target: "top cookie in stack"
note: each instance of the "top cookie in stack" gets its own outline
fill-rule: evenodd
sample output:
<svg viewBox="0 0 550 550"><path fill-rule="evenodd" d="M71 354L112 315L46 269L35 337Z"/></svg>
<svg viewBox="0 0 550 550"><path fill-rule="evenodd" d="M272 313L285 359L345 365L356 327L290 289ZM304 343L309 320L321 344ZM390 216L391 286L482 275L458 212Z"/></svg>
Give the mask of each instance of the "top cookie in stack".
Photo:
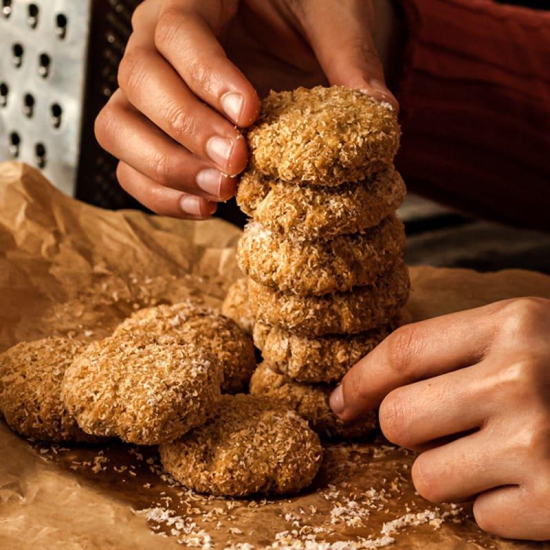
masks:
<svg viewBox="0 0 550 550"><path fill-rule="evenodd" d="M248 275L251 306L256 315L255 342L262 351L266 365L257 371L251 390L270 387L258 379L268 366L270 378L277 372L280 384L332 384L339 381L356 360L368 352L399 324L399 314L408 297L409 279L402 255L405 236L403 226L394 214L406 194L403 181L392 164L398 148L400 132L395 112L390 105L378 102L359 91L341 87L301 89L290 92L273 93L264 101L258 123L248 134L252 164L241 180L237 198L239 206L254 219L246 228L238 248L239 266Z"/></svg>
<svg viewBox="0 0 550 550"><path fill-rule="evenodd" d="M341 87L317 87L310 90L302 88L290 92L272 93L263 103L259 123L248 135L252 158L252 165L269 178L291 183L304 183L326 187L334 187L343 183L361 181L391 166L398 149L400 133L395 112L388 104L381 104L359 91Z"/></svg>

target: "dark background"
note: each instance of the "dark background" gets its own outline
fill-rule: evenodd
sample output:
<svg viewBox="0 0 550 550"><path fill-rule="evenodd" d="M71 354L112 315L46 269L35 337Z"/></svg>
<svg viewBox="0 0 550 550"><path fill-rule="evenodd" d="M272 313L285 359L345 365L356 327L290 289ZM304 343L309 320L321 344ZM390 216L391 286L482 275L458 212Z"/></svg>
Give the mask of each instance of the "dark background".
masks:
<svg viewBox="0 0 550 550"><path fill-rule="evenodd" d="M504 4L509 4L528 7L533 9L546 10L550 10L550 0L495 0L499 3Z"/></svg>

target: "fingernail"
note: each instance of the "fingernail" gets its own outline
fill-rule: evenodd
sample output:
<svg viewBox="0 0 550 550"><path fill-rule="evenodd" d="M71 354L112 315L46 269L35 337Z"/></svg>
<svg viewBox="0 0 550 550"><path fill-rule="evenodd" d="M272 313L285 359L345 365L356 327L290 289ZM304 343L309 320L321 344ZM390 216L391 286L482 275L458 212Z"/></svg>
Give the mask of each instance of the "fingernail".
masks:
<svg viewBox="0 0 550 550"><path fill-rule="evenodd" d="M398 104L396 99L387 87L385 83L377 79L369 80L369 85L371 89L366 89L360 90L368 95L373 95L373 90L379 93L375 95L379 100L387 103L394 108L398 108Z"/></svg>
<svg viewBox="0 0 550 550"><path fill-rule="evenodd" d="M386 85L381 81L376 79L373 79L369 81L369 85L373 88L379 91L383 92L387 94L388 93L388 89Z"/></svg>
<svg viewBox="0 0 550 550"><path fill-rule="evenodd" d="M343 386L339 385L332 393L330 397L330 406L335 414L339 415L343 412L345 407L343 391Z"/></svg>
<svg viewBox="0 0 550 550"><path fill-rule="evenodd" d="M244 101L244 97L239 93L233 92L229 92L224 95L221 100L222 107L226 114L230 118L237 124L239 123L243 108Z"/></svg>
<svg viewBox="0 0 550 550"><path fill-rule="evenodd" d="M184 195L180 200L180 207L185 214L197 217L205 217L213 214L217 208L215 204L204 200L198 197L191 195Z"/></svg>
<svg viewBox="0 0 550 550"><path fill-rule="evenodd" d="M234 147L232 140L219 137L213 137L208 140L206 147L209 158L224 170L228 170L230 158Z"/></svg>
<svg viewBox="0 0 550 550"><path fill-rule="evenodd" d="M204 191L208 194L214 197L221 198L221 189L223 177L222 173L217 170L213 169L206 169L201 171L197 174L196 181L197 185Z"/></svg>

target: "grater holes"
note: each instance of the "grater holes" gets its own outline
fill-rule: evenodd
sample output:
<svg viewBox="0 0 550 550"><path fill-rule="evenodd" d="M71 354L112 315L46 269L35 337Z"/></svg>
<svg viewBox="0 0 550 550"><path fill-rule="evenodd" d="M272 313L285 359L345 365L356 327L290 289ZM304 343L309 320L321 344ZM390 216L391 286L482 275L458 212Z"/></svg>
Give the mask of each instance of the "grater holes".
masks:
<svg viewBox="0 0 550 550"><path fill-rule="evenodd" d="M12 12L12 0L2 0L2 14L6 19L9 18Z"/></svg>
<svg viewBox="0 0 550 550"><path fill-rule="evenodd" d="M16 68L20 68L22 66L24 57L24 47L19 43L14 43L12 46L12 61L14 65Z"/></svg>
<svg viewBox="0 0 550 550"><path fill-rule="evenodd" d="M45 168L47 164L46 148L43 143L40 142L35 145L35 161L37 166L41 169Z"/></svg>
<svg viewBox="0 0 550 550"><path fill-rule="evenodd" d="M56 34L60 40L65 40L68 30L68 20L65 14L59 13L56 17Z"/></svg>
<svg viewBox="0 0 550 550"><path fill-rule="evenodd" d="M18 133L14 131L9 136L9 152L14 159L18 158L20 153L21 139Z"/></svg>
<svg viewBox="0 0 550 550"><path fill-rule="evenodd" d="M32 118L34 114L35 104L35 99L33 95L29 93L28 93L24 95L23 107L23 111L26 117L31 118Z"/></svg>
<svg viewBox="0 0 550 550"><path fill-rule="evenodd" d="M37 4L32 3L28 5L27 16L27 21L29 25L32 29L36 29L39 22L39 18L40 10Z"/></svg>
<svg viewBox="0 0 550 550"><path fill-rule="evenodd" d="M47 53L42 53L39 57L39 64L38 71L39 75L46 79L49 76L51 68L51 58Z"/></svg>
<svg viewBox="0 0 550 550"><path fill-rule="evenodd" d="M5 82L1 82L0 85L0 107L6 107L8 103L9 92L9 88L7 84Z"/></svg>
<svg viewBox="0 0 550 550"><path fill-rule="evenodd" d="M56 103L51 106L50 112L51 110L51 119L53 127L56 129L60 128L61 124L62 124L63 110L61 106Z"/></svg>

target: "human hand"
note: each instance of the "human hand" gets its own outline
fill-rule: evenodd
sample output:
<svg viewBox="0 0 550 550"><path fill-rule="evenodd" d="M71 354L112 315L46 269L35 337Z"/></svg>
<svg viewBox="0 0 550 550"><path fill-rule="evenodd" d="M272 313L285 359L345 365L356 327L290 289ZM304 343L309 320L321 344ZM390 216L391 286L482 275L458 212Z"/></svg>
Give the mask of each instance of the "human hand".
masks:
<svg viewBox="0 0 550 550"><path fill-rule="evenodd" d="M345 421L357 419L365 412L379 406L380 426L387 440L421 453L412 467L412 478L418 493L430 501L441 502L475 498L473 511L478 525L484 530L503 537L536 540L550 540L550 374L550 299L525 298L500 302L476 309L432 319L400 328L351 369L331 398L332 409Z"/></svg>
<svg viewBox="0 0 550 550"><path fill-rule="evenodd" d="M256 88L263 94L270 89L283 89L329 83L363 89L380 99L397 103L384 84L384 76L372 37L374 12L369 0L209 0L145 0L134 13L132 34L119 70L119 87L96 120L96 136L101 145L120 160L117 173L121 186L138 200L156 213L182 218L205 219L214 213L217 202L229 199L236 191L236 176L245 168L248 154L245 141L237 128L246 128L255 121L260 106Z"/></svg>

